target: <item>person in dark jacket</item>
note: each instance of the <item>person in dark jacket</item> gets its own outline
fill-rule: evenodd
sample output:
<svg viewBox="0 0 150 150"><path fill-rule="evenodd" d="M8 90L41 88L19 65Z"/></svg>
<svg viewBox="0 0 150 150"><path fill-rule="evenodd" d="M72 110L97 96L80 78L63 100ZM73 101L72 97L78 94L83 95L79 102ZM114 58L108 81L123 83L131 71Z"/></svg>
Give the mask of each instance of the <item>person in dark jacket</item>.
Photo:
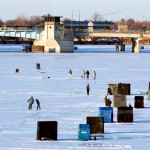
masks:
<svg viewBox="0 0 150 150"><path fill-rule="evenodd" d="M107 98L107 94L104 99L105 103L105 106L111 107L111 103L112 103L110 99Z"/></svg>
<svg viewBox="0 0 150 150"><path fill-rule="evenodd" d="M87 95L89 95L90 87L88 83L86 87Z"/></svg>
<svg viewBox="0 0 150 150"><path fill-rule="evenodd" d="M37 105L37 110L40 109L38 110L42 109L40 107L40 103L38 99L35 100Z"/></svg>
<svg viewBox="0 0 150 150"><path fill-rule="evenodd" d="M107 95L112 95L112 88L109 86L108 85Z"/></svg>
<svg viewBox="0 0 150 150"><path fill-rule="evenodd" d="M34 99L32 95L31 98L26 102L29 102L29 106L28 109L31 110L32 108L33 102L34 104Z"/></svg>
<svg viewBox="0 0 150 150"><path fill-rule="evenodd" d="M16 71L14 72L19 73L19 68L16 68Z"/></svg>
<svg viewBox="0 0 150 150"><path fill-rule="evenodd" d="M90 73L87 69L86 73L87 79L89 79L89 75Z"/></svg>

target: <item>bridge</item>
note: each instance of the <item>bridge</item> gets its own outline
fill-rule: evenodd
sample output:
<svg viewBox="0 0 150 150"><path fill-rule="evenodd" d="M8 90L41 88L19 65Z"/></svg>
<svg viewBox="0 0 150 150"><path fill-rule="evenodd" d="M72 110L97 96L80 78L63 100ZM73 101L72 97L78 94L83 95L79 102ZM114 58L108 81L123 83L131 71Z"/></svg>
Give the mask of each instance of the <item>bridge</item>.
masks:
<svg viewBox="0 0 150 150"><path fill-rule="evenodd" d="M13 37L27 39L33 39L34 41L32 47L32 52L53 52L57 53L64 52L73 52L74 50L74 38L73 33L71 29L67 29L63 30L61 28L60 19L59 15L58 17L47 16L49 17L45 17L44 28L43 30L34 29L24 30L19 30L11 28L8 28L0 30L0 36L3 37Z"/></svg>
<svg viewBox="0 0 150 150"><path fill-rule="evenodd" d="M44 28L44 30L37 30L33 29L25 30L20 30L8 29L0 30L0 36L3 37L15 37L19 38L32 39L34 40L32 48L33 52L54 52L58 53L63 52L73 52L74 50L74 37L78 39L80 39L84 37L87 37L91 39L95 38L118 38L122 40L119 50L125 50L125 47L123 43L124 38L130 38L132 43L132 52L136 53L140 53L140 41L144 38L146 38L150 39L150 34L142 31L122 31L118 32L109 30L98 30L93 28L92 22L88 23L91 25L87 29L83 29L73 30L73 28L66 29L60 25L60 17L51 17L45 19Z"/></svg>
<svg viewBox="0 0 150 150"><path fill-rule="evenodd" d="M7 30L0 30L0 36L3 37L10 37L23 38L36 40L40 40L41 39L41 35L42 31L38 30L15 30L9 29Z"/></svg>
<svg viewBox="0 0 150 150"><path fill-rule="evenodd" d="M124 50L125 46L124 48L123 44L124 46L123 41L126 38L130 38L132 43L132 52L136 53L140 53L140 41L144 38L150 39L150 33L146 33L142 31L130 30L124 31L120 31L104 30L93 30L89 29L91 30L81 30L75 31L75 33L74 34L77 39L80 39L82 36L82 38L86 38L87 37L91 39L96 38L94 39L103 38L118 38L122 41L120 46L120 50Z"/></svg>

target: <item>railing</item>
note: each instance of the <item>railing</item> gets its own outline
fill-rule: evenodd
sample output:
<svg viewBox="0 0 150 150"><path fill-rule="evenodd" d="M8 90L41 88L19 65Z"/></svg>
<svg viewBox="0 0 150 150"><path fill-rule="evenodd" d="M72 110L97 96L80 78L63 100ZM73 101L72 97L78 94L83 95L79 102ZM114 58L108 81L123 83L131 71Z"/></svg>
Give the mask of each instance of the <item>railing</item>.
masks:
<svg viewBox="0 0 150 150"><path fill-rule="evenodd" d="M0 36L12 37L16 37L25 38L35 39L39 40L40 38L40 34L41 36L42 31L36 30L0 30Z"/></svg>
<svg viewBox="0 0 150 150"><path fill-rule="evenodd" d="M35 28L37 29L31 28L22 27L14 28L0 27L0 31L43 31L43 28Z"/></svg>

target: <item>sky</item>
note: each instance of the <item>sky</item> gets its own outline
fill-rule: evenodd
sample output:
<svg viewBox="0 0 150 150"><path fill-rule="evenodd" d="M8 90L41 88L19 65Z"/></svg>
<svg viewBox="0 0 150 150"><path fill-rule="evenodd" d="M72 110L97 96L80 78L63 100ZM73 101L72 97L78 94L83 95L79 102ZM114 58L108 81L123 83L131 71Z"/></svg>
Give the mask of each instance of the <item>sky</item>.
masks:
<svg viewBox="0 0 150 150"><path fill-rule="evenodd" d="M78 20L79 18L79 13L80 15L81 20L83 20L90 19L95 12L103 16L104 20L109 20L113 21L120 20L123 18L132 18L136 20L142 20L140 21L150 20L150 9L149 11L150 1L148 0L143 0L139 1L135 0L124 0L126 1L120 0L85 0L87 1L81 0L30 0L0 0L0 19L4 20L13 19L18 16L23 15L28 17L33 16L44 15L49 13L54 16L63 16L63 18L72 18L73 15L73 19Z"/></svg>

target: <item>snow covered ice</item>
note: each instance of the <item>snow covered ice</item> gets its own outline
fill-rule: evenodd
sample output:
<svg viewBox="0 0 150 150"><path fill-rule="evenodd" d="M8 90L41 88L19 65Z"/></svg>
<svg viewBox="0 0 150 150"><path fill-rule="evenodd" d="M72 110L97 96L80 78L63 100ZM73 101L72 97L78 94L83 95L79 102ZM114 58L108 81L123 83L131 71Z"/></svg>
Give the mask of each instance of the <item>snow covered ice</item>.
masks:
<svg viewBox="0 0 150 150"><path fill-rule="evenodd" d="M19 53L8 53L4 52L0 53L0 150L43 150L41 149L48 150L85 150L110 149L119 150L128 149L145 150L149 149L150 143L150 101L148 101L146 93L148 89L148 85L150 81L150 53L145 52L138 54L134 54L130 52L111 52L112 46L107 50L110 52L90 53L82 53L84 47L78 49L79 53L67 54L53 54L49 53L45 54ZM144 109L134 109L134 123L117 123L117 109L114 107L114 123L105 123L103 137L98 137L96 141L92 140L88 141L78 141L78 130L79 124L85 124L87 116L98 116L98 108L104 106L104 97L107 92L107 85L111 83L131 83L131 95L127 96L127 105L131 103L134 107L134 95L140 95L144 96ZM36 141L37 121L58 121L58 141ZM36 111L36 105L34 102L32 110L28 110L28 105L27 101L31 96L40 100L41 106L41 110ZM81 78L84 69L90 71L90 78L89 80ZM86 94L86 86L89 82L91 88L89 97ZM68 79L68 71L71 69L73 73L73 79ZM96 80L93 80L92 76L94 69L97 74ZM38 70L36 69L36 63L40 63L42 69ZM16 68L20 68L20 73L15 73ZM113 102L113 96L108 96L112 100ZM148 46L146 50L150 50Z"/></svg>

